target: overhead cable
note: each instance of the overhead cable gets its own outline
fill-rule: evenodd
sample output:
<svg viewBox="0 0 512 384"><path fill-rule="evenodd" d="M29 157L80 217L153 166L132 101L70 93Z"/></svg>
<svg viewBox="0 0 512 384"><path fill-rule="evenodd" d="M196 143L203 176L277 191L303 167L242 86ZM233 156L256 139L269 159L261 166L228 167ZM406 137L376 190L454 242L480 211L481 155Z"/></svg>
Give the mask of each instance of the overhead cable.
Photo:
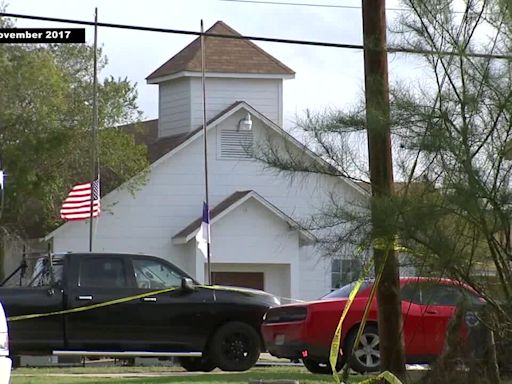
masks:
<svg viewBox="0 0 512 384"><path fill-rule="evenodd" d="M218 0L218 1L242 3L257 4L277 5L294 6L314 7L323 8L329 8L350 9L361 10L361 6L340 5L332 4L299 3L289 2L274 1L252 0ZM386 8L386 10L391 11L408 11L408 9L402 8Z"/></svg>
<svg viewBox="0 0 512 384"><path fill-rule="evenodd" d="M286 39L241 35L230 35L204 32L203 36L210 37L241 40L248 40L289 44L338 48L363 50L363 44L350 44L303 40ZM421 54L445 56L461 56L483 58L505 59L512 60L512 55L491 54L470 52L450 51L437 51L396 47L387 47L388 53L402 53ZM197 36L201 36L201 32L195 31L150 27L111 23L97 22L98 27L114 28L128 30L165 33ZM8 17L44 21L93 26L95 25L94 21L78 20L40 16L17 14L4 12L0 12L0 17Z"/></svg>
<svg viewBox="0 0 512 384"><path fill-rule="evenodd" d="M230 35L209 33L205 32L204 36L230 39L247 40L282 43L301 45L305 45L329 47L356 49L362 50L363 46L360 44L350 44L323 42L317 41L300 40L273 38L253 36ZM121 24L98 22L97 25L100 27L115 28L119 29L145 31L176 34L197 36L201 36L201 32L182 30L163 28L149 27ZM0 17L11 17L15 18L35 20L74 24L94 26L95 24L93 21L78 20L28 15L0 12Z"/></svg>

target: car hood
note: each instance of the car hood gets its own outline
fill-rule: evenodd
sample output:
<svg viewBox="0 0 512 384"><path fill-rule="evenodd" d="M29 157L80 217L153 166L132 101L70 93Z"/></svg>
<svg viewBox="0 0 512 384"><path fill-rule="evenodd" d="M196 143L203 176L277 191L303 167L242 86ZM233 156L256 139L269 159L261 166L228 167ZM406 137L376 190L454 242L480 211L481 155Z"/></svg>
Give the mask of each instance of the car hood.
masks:
<svg viewBox="0 0 512 384"><path fill-rule="evenodd" d="M348 300L347 298L334 298L332 299L322 299L293 303L281 305L280 308L286 308L295 307L323 305L325 304L334 302L339 304L342 305L346 304Z"/></svg>
<svg viewBox="0 0 512 384"><path fill-rule="evenodd" d="M267 292L261 290L249 288L229 286L214 285L212 286L205 286L208 288L213 290L217 293L226 293L231 292L233 293L255 298L260 299L266 302L271 302L273 306L281 304L279 298Z"/></svg>

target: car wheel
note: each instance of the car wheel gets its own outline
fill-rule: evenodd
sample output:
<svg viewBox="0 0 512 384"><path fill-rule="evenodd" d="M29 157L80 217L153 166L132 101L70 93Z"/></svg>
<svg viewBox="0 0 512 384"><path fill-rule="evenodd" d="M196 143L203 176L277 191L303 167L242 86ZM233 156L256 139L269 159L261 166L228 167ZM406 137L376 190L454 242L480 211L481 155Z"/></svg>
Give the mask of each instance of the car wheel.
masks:
<svg viewBox="0 0 512 384"><path fill-rule="evenodd" d="M304 358L303 363L308 371L314 374L331 374L333 373L329 362L321 362L317 360L309 358ZM344 363L340 356L337 362L336 367L338 373L342 368Z"/></svg>
<svg viewBox="0 0 512 384"><path fill-rule="evenodd" d="M253 327L245 323L239 322L230 322L220 327L216 332L210 341L209 353L215 363L221 370L228 371L244 371L249 369L255 364L259 357L260 353L260 337Z"/></svg>
<svg viewBox="0 0 512 384"><path fill-rule="evenodd" d="M180 357L179 360L180 365L187 371L192 372L202 371L203 372L208 372L212 371L216 366L210 359L206 357Z"/></svg>
<svg viewBox="0 0 512 384"><path fill-rule="evenodd" d="M350 333L347 340L347 353L352 352L350 360L350 366L352 369L361 373L378 371L380 367L380 356L379 343L380 341L377 327L372 325L366 325L357 346L354 346L357 329Z"/></svg>

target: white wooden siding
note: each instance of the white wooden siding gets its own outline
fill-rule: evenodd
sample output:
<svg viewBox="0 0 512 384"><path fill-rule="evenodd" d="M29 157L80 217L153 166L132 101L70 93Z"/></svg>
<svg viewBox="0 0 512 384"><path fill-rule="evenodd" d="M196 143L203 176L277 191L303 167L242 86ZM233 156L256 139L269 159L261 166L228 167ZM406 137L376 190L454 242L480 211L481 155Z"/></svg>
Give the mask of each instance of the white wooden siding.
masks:
<svg viewBox="0 0 512 384"><path fill-rule="evenodd" d="M213 225L211 233L212 239L212 256L215 262L228 263L244 262L249 263L292 263L298 253L298 232L290 228L288 224L266 208L260 203L253 199L249 199ZM235 237L237 246L233 247L232 241Z"/></svg>
<svg viewBox="0 0 512 384"><path fill-rule="evenodd" d="M237 79L215 78L206 78L206 108L207 120L212 118L235 102L243 100L278 125L282 126L282 106L280 102L282 95L282 79ZM199 127L202 123L202 118L203 108L201 78L191 78L191 111L192 115L191 126L193 128ZM236 129L236 125L232 128Z"/></svg>
<svg viewBox="0 0 512 384"><path fill-rule="evenodd" d="M191 118L190 89L190 81L187 77L174 80L159 84L159 137L164 137L190 131Z"/></svg>
<svg viewBox="0 0 512 384"><path fill-rule="evenodd" d="M244 100L245 101L278 125L282 125L282 79L246 79L212 78L206 77L206 116L208 121L236 101ZM201 126L203 121L203 99L201 79L196 77L184 77L164 82L159 84L159 136L163 137L193 130ZM236 125L232 128L236 129Z"/></svg>
<svg viewBox="0 0 512 384"><path fill-rule="evenodd" d="M106 210L101 214L95 229L94 251L102 251L148 253L171 260L193 275L199 274L194 239L188 245L174 245L171 238L192 221L200 217L204 195L203 154L203 141L199 139L151 169L149 182L133 196L126 190L115 191L104 198L101 206ZM331 192L335 192L348 203L352 200L360 200L364 198L340 179L319 175L307 175L292 179L276 172L253 160L224 160L217 157L217 130L243 117L246 111L239 113L208 132L210 206L213 207L235 191L254 190L288 215L299 220L308 218L329 201ZM213 258L223 257L225 261L242 262L234 257L242 250L251 256L246 262L255 263L253 257L260 254L262 264L278 263L289 265L292 277L290 293L302 299L316 298L327 292L330 281L330 271L326 270L325 264L314 251L314 247L304 247L290 246L290 230L281 226L281 234L268 236L262 233L258 235L258 243L232 229L233 237L221 228L230 225L229 214L224 221L219 221L219 227L212 225L213 246ZM54 251L88 251L89 224L85 221L68 223L54 235ZM269 129L256 119L252 119L255 136ZM275 249L277 240L281 240L281 252L268 251ZM277 221L274 230L279 232L280 225ZM237 231L247 231L240 226ZM216 239L216 229L220 237ZM272 255L272 262L268 257Z"/></svg>

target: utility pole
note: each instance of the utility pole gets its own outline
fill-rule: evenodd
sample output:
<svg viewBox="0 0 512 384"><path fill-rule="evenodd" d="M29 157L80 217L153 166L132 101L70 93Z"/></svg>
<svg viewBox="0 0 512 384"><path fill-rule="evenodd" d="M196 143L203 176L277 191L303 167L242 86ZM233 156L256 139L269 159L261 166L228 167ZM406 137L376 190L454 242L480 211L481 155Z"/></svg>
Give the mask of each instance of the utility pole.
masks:
<svg viewBox="0 0 512 384"><path fill-rule="evenodd" d="M362 0L364 56L366 112L369 162L372 191L372 216L373 238L382 240L390 245L394 239L394 233L385 222L385 217L379 211L377 207L378 202L384 201L391 196L393 185L393 174L390 129L390 113L387 56L386 49L386 31L385 0ZM374 248L375 272L383 271L377 291L381 370L391 372L400 378L405 378L405 365L399 280L399 268L397 258L393 249L383 249L381 245Z"/></svg>

